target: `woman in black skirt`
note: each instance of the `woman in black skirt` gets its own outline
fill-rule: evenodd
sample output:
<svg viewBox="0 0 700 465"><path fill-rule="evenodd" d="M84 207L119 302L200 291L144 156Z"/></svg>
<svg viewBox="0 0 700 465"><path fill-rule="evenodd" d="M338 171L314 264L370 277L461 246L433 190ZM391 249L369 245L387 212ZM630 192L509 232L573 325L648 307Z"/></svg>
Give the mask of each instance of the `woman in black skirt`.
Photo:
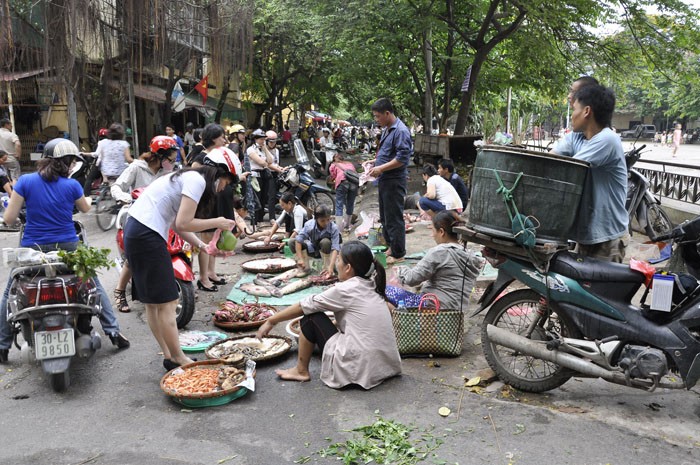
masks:
<svg viewBox="0 0 700 465"><path fill-rule="evenodd" d="M161 348L164 356L163 366L168 370L180 365L192 362L181 350L176 322L176 310L179 294L166 242L171 225L187 241L200 247L206 245L192 233L212 228L231 230L236 222L222 217L208 219L215 204L215 195L228 185L238 181L237 176L230 171L227 165L212 163L208 167L205 161L205 166L190 168L159 178L148 187L129 209L129 218L124 230L125 253L133 272L133 284L141 302L145 304L149 326ZM175 143L170 147L164 147L163 150L175 150Z"/></svg>

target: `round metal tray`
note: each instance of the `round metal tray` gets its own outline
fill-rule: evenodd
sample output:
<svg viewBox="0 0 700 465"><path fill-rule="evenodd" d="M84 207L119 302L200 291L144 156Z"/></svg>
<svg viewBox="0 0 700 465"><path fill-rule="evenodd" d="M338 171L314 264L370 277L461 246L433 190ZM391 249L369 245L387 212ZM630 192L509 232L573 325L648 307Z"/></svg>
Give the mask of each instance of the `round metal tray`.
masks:
<svg viewBox="0 0 700 465"><path fill-rule="evenodd" d="M287 348L275 354L258 357L248 357L251 361L260 362L270 360L280 357L287 353L291 349L293 342L288 336L268 335L264 338L275 338L284 340L287 344ZM216 346L233 340L233 341L241 339L254 337L254 334L247 334L238 336L231 337L213 344L205 351L205 355L210 359L217 359L210 351Z"/></svg>

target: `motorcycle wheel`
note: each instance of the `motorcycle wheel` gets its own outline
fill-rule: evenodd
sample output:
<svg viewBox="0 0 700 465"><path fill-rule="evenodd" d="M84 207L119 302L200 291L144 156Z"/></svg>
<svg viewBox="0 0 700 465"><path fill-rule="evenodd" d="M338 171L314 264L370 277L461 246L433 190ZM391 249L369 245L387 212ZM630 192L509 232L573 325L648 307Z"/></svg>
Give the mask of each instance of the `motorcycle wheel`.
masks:
<svg viewBox="0 0 700 465"><path fill-rule="evenodd" d="M648 237L653 240L660 235L672 230L674 226L665 211L658 204L654 203L655 204L647 204L647 224L645 228L645 231Z"/></svg>
<svg viewBox="0 0 700 465"><path fill-rule="evenodd" d="M109 189L103 189L98 196L95 202L96 216L96 221L101 230L108 231L114 227L116 223L117 213L118 210L116 205L116 201L112 196Z"/></svg>
<svg viewBox="0 0 700 465"><path fill-rule="evenodd" d="M52 389L56 392L63 392L67 390L70 384L70 380L69 371L64 371L66 372L51 374L50 377L50 381Z"/></svg>
<svg viewBox="0 0 700 465"><path fill-rule="evenodd" d="M194 314L195 308L194 286L192 282L177 279L176 281L179 289L179 298L176 313L176 320L178 329L184 328L191 320Z"/></svg>
<svg viewBox="0 0 700 465"><path fill-rule="evenodd" d="M321 205L325 205L333 215L335 211L335 200L331 193L325 192L317 192L315 193L310 193L309 197L306 203L306 207L313 211L314 211L317 206Z"/></svg>
<svg viewBox="0 0 700 465"><path fill-rule="evenodd" d="M575 372L550 362L517 352L490 342L486 330L488 323L522 336L531 325L534 317L538 316L538 309L541 297L532 290L524 289L512 292L500 298L492 305L483 321L482 330L482 349L489 365L502 381L522 391L536 393L547 391L561 386L573 376ZM544 321L538 323L529 339L544 341L549 339L547 332L554 332L563 337L580 337L577 329L565 314L558 314L554 309L549 309L549 314Z"/></svg>

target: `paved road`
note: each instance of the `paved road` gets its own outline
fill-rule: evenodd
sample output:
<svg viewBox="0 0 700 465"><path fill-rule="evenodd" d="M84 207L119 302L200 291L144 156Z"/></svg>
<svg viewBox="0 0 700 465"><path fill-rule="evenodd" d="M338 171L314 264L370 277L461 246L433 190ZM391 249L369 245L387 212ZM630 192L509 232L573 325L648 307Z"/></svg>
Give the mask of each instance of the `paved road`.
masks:
<svg viewBox="0 0 700 465"><path fill-rule="evenodd" d="M651 394L587 379L575 379L545 395L527 395L492 385L493 392L473 393L462 389L465 379L486 366L479 347L479 317L470 319L462 357L439 360L439 368L425 359L407 359L403 363L404 374L368 392L357 389L331 390L318 381L319 360L312 361L313 381L302 384L278 381L273 370L294 363L294 352L283 360L258 367L257 391L227 406L189 412L165 398L157 383L163 374L158 349L146 325L140 305L132 313L118 316L124 331L132 341L132 348L118 353L111 346L72 368L73 385L66 394L54 394L38 367L19 364L17 351L11 351L11 364L0 367L0 429L2 436L0 464L212 464L261 464L291 463L303 456L311 456L311 463L337 463L334 457L324 458L314 454L333 441L345 441L352 436L347 430L372 423L377 416L411 425L445 441L424 463L495 464L609 464L656 463L692 464L700 462L700 391L661 391ZM213 329L209 317L217 301L226 298L224 290L213 296L199 294L197 313L190 329ZM97 232L92 216L81 215L89 228L92 245L112 247L114 233ZM429 231L421 224L409 239L409 253L431 246ZM220 269L234 279L245 256L240 254L222 262ZM18 235L0 232L0 246L14 246ZM113 289L117 274L113 269L101 276L107 289ZM448 406L454 412L445 419L437 414L440 406ZM7 269L0 269L0 280L6 280Z"/></svg>

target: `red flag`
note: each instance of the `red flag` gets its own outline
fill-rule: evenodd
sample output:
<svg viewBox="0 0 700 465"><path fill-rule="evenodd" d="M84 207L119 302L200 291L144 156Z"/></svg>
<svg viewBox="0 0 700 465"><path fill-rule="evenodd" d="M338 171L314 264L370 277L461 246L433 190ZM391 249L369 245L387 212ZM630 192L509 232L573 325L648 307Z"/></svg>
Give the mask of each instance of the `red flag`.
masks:
<svg viewBox="0 0 700 465"><path fill-rule="evenodd" d="M208 75L207 75L196 85L194 89L202 95L203 101L203 105L206 105L206 102L208 94Z"/></svg>

